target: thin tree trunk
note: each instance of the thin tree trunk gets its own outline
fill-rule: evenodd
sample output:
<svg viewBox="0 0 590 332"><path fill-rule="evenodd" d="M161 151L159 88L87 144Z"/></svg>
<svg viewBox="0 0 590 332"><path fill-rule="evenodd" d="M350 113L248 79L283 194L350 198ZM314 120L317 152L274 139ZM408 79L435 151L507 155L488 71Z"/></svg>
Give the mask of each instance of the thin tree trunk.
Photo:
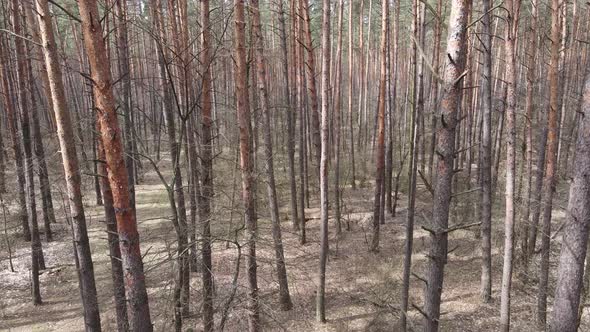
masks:
<svg viewBox="0 0 590 332"><path fill-rule="evenodd" d="M482 92L482 123L480 172L481 170L481 224L481 245L482 255L481 278L481 298L484 303L490 303L492 294L492 271L491 236L492 208L492 185L491 181L492 165L492 143L491 139L492 133L492 58L491 13L489 13L491 8L490 0L483 0L483 13L487 13L482 18L483 27L482 38L483 55Z"/></svg>
<svg viewBox="0 0 590 332"><path fill-rule="evenodd" d="M8 68L5 61L0 61L2 76L2 93L7 117L7 121L13 148L14 152L16 175L17 175L18 195L18 215L22 229L22 234L25 241L31 241L31 235L27 215L26 206L25 183L22 148L19 136L18 115L12 97L10 86L13 86ZM5 55L9 49L5 46L3 38L0 38L0 54Z"/></svg>
<svg viewBox="0 0 590 332"><path fill-rule="evenodd" d="M27 76L25 43L20 37L16 37L14 41L15 46L17 67L16 73L16 77L18 92L18 100L20 111L20 130L22 134L22 143L24 155L24 171L26 186L26 203L29 227L31 234L31 280L33 303L36 305L41 304L41 297L39 279L39 270L45 268L42 248L39 235L36 206L33 156L32 147L32 137L30 127L30 110L27 100L29 97L27 94L26 82ZM12 0L12 21L14 32L17 36L22 35L22 15L18 0Z"/></svg>
<svg viewBox="0 0 590 332"><path fill-rule="evenodd" d="M334 154L335 158L334 167L334 216L336 223L336 229L338 235L342 232L341 217L341 198L340 175L341 134L342 94L341 90L342 70L342 50L343 28L343 15L344 1L340 0L338 6L338 34L335 63L335 72L334 105L334 128L333 132L335 148Z"/></svg>
<svg viewBox="0 0 590 332"><path fill-rule="evenodd" d="M328 180L329 172L328 168L329 160L329 132L328 134L329 126L329 115L330 77L330 19L331 11L330 0L323 0L322 17L322 54L321 83L322 93L321 122L321 147L320 170L320 245L319 272L319 280L316 297L316 320L321 323L325 323L326 319L325 308L325 293L326 269L329 245L328 240L329 193ZM305 16L309 19L309 13Z"/></svg>
<svg viewBox="0 0 590 332"><path fill-rule="evenodd" d="M526 116L526 157L527 161L526 168L527 177L526 184L526 191L523 203L523 210L522 221L524 225L522 232L522 259L526 266L529 258L527 257L529 242L529 226L531 198L533 192L532 188L533 168L533 127L534 97L536 82L536 70L537 36L537 10L538 4L537 0L533 0L531 4L531 22L527 31L528 39L527 75L525 106Z"/></svg>
<svg viewBox="0 0 590 332"><path fill-rule="evenodd" d="M351 158L350 162L351 166L351 186L354 191L356 188L356 177L355 154L353 119L353 64L354 56L353 17L353 3L352 0L349 4L349 14L348 47L349 56L348 61L348 76L349 80L348 85L348 111L350 146L350 152Z"/></svg>
<svg viewBox="0 0 590 332"><path fill-rule="evenodd" d="M295 164L295 150L296 140L295 136L296 116L296 110L293 104L296 98L295 77L296 64L295 53L295 37L293 35L290 55L287 46L287 31L283 0L277 0L278 4L279 25L282 56L282 70L285 78L284 83L284 93L287 104L287 143L288 165L288 170L290 197L290 204L292 228L296 231L299 229L299 223L297 205L297 190ZM294 6L295 1L292 1L292 10L294 10ZM295 34L295 29L292 29L292 34ZM291 61L291 66L288 65Z"/></svg>
<svg viewBox="0 0 590 332"><path fill-rule="evenodd" d="M211 81L210 68L212 63L210 54L211 30L209 0L201 0L201 12L200 10L202 28L201 43L202 49L201 53L202 77L202 87L201 102L202 102L201 117L201 193L199 197L199 217L202 227L202 266L201 270L202 274L203 294L203 328L205 332L213 331L214 327L213 286L212 260L211 249L211 233L210 229L211 215L211 206L214 193L213 190L212 130L211 107L212 102L211 89Z"/></svg>
<svg viewBox="0 0 590 332"><path fill-rule="evenodd" d="M263 122L265 153L265 168L267 179L267 187L272 226L272 232L274 245L276 264L276 270L279 283L279 300L282 310L290 310L292 306L288 285L287 274L283 249L278 201L276 189L274 169L272 137L271 132L269 101L266 85L266 73L264 53L264 42L262 34L260 12L258 0L251 0L252 16L253 23L252 27L255 40L254 42L255 48L257 87L260 107L263 114Z"/></svg>
<svg viewBox="0 0 590 332"><path fill-rule="evenodd" d="M504 254L501 296L501 316L500 318L502 331L508 332L510 329L510 293L511 289L514 251L514 224L515 212L514 208L515 198L516 147L516 91L516 40L517 36L520 5L520 0L507 0L505 4L507 11L507 20L505 40L506 46L505 52L506 56L506 67L507 103L506 107L507 129L506 185L505 194L505 233Z"/></svg>
<svg viewBox="0 0 590 332"><path fill-rule="evenodd" d="M250 125L251 121L250 110L250 104L248 92L247 71L245 20L244 5L245 0L235 0L234 16L235 20L234 40L235 58L235 83L237 107L237 114L239 131L240 163L242 175L242 195L245 211L245 223L247 230L247 242L248 256L247 260L248 290L248 327L250 332L260 331L260 316L257 274L256 249L257 231L257 218L255 196L255 185L253 177L253 168L251 154L251 140Z"/></svg>
<svg viewBox="0 0 590 332"><path fill-rule="evenodd" d="M320 129L320 113L318 105L318 98L315 75L315 64L314 51L311 34L311 22L309 6L309 0L300 0L301 2L302 9L300 13L302 19L301 21L303 34L304 48L307 54L305 65L307 82L307 88L310 99L312 134L313 151L316 155L315 156L317 164L314 168L319 169L320 158L321 154Z"/></svg>

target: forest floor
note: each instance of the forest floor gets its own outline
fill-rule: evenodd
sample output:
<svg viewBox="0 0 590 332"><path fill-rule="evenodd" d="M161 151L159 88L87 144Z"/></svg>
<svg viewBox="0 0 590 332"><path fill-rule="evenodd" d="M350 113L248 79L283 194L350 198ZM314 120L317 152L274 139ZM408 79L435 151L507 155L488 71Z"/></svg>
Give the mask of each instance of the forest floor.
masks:
<svg viewBox="0 0 590 332"><path fill-rule="evenodd" d="M343 224L350 223L350 230L336 237L334 221L330 219L330 250L327 275L327 324L315 323L315 294L319 252L319 203L314 192L307 210L307 244L301 245L288 217L287 180L280 179L282 229L289 282L294 308L287 312L280 312L277 298L278 286L273 263L274 254L269 221L265 206L266 192L262 180L258 189L260 206L258 251L259 281L264 331L398 331L407 196L400 195L396 217L387 216L385 225L381 226L381 244L379 253L369 253L367 249L371 235L370 220L373 190L370 182L354 191L347 186L344 191ZM41 274L43 305L35 307L30 299L29 278L30 253L28 244L14 234L10 234L15 272L10 272L5 240L0 248L0 331L83 331L83 321L69 227L63 220L63 206L57 202L56 211L62 218L54 226L55 240L50 243L42 242L48 269ZM479 294L480 276L480 242L474 234L479 229L452 231L449 241L449 256L445 271L441 326L441 331L499 331L499 289L501 282L503 235L503 207L497 202L493 230L493 302L482 305ZM175 236L169 216L165 189L155 172L147 169L137 188L137 209L152 318L157 331L173 331L172 296ZM240 227L240 179L234 163L228 161L222 166L216 165L216 192L213 227L213 267L216 289L216 327L233 289L237 293L230 304L225 331L246 331L245 286L245 267L243 252L239 261L236 247L224 240L233 237L231 230ZM116 327L108 251L102 208L93 205L94 194L87 194L87 219L94 263L103 330L114 331ZM536 280L524 283L517 266L512 291L512 331L535 331ZM431 195L423 188L419 188L412 271L417 275L423 274L428 246L428 233L420 228L431 209ZM184 322L185 329L199 330L201 325L199 316L201 287L200 273L192 273L191 314ZM423 289L421 281L413 276L410 293L411 303L420 307ZM552 275L550 287L554 288L559 236L552 247ZM409 314L409 325L417 330L422 325L419 310L412 309ZM564 217L563 209L555 209L554 214L554 229L558 229ZM581 330L590 330L590 320L586 311ZM170 160L163 159L160 163L168 180L172 175L165 169ZM231 286L239 263L238 286ZM277 173L284 174L284 163L278 162ZM538 268L536 259L530 269L535 274ZM502 201L503 195L497 194L496 201ZM462 215L459 206L454 214ZM554 206L564 206L563 200Z"/></svg>

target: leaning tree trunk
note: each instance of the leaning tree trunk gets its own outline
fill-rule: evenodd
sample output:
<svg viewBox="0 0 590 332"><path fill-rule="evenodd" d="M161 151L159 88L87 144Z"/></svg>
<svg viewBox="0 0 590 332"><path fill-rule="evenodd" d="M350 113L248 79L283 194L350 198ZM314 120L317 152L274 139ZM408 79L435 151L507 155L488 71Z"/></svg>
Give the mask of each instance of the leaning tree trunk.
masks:
<svg viewBox="0 0 590 332"><path fill-rule="evenodd" d="M578 330L580 298L583 286L584 265L587 252L590 216L590 207L588 203L590 199L590 69L587 70L580 111L582 115L577 140L576 158L574 164L573 178L571 183L566 223L562 231L562 245L560 254L558 272L553 309L553 313L550 326L551 331L558 332L574 332Z"/></svg>
<svg viewBox="0 0 590 332"><path fill-rule="evenodd" d="M113 91L111 73L102 32L100 17L96 0L79 0L78 4L84 37L85 46L91 70L98 117L100 125L101 137L104 146L106 163L109 171L109 180L113 193L113 203L115 210L121 248L121 254L125 276L125 283L128 302L131 329L137 331L153 331L151 322L147 292L136 219L132 209L131 200L128 189L128 178L123 155L123 145L121 139L121 132L117 116Z"/></svg>
<svg viewBox="0 0 590 332"><path fill-rule="evenodd" d="M38 18L44 50L44 57L47 68L53 106L55 113L58 138L60 143L62 159L66 176L67 189L70 200L70 208L72 219L72 227L77 259L80 266L80 274L79 272L81 294L84 306L86 326L94 330L100 330L100 321L93 266L86 225L81 184L81 177L72 125L66 99L60 64L55 42L52 22L47 0L36 0L36 10L41 14Z"/></svg>
<svg viewBox="0 0 590 332"><path fill-rule="evenodd" d="M465 62L467 21L469 16L470 0L453 0L450 14L444 78L445 89L439 113L440 115L441 126L437 134L437 146L436 151L438 155L436 180L434 190L432 222L429 229L431 237L431 247L428 255L426 283L424 294L425 309L424 309L425 317L424 321L425 331L438 331L439 326L441 297L444 275L444 267L447 261L449 208L451 197L451 185L454 171L453 167L455 155L455 131L457 124L457 113L461 92L462 81Z"/></svg>
<svg viewBox="0 0 590 332"><path fill-rule="evenodd" d="M246 46L246 36L245 5L244 0L235 0L235 28L234 32L235 66L235 83L237 106L237 113L239 132L240 160L240 166L242 174L242 197L245 209L245 223L247 230L247 244L248 298L248 324L250 332L254 332L260 330L260 316L257 274L256 249L257 231L257 218L255 202L255 188L251 155L251 140L250 125L251 121L250 110L250 104L248 92Z"/></svg>

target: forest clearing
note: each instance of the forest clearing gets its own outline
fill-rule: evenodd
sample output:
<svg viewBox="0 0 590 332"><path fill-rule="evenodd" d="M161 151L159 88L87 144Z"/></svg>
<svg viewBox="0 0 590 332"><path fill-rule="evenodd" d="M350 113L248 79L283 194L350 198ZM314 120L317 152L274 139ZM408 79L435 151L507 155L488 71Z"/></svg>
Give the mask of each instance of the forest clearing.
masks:
<svg viewBox="0 0 590 332"><path fill-rule="evenodd" d="M590 225L590 3L577 0L0 0L0 331L116 331L120 332L189 331L531 331L573 332L590 330L590 257L587 253Z"/></svg>

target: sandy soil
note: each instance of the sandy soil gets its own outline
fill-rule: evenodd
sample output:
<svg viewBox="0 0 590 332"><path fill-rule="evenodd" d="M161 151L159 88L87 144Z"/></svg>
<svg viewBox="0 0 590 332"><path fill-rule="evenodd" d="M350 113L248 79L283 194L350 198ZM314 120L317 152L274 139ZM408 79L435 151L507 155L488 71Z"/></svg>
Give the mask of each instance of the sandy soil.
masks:
<svg viewBox="0 0 590 332"><path fill-rule="evenodd" d="M270 227L264 204L259 207L261 214L258 249L259 271L264 331L389 331L398 329L404 235L406 196L400 197L397 217L388 216L381 233L381 251L375 254L367 252L370 233L371 188L345 191L343 221L350 224L350 229L337 238L331 219L330 248L327 279L327 325L315 323L314 301L319 245L319 212L315 198L305 213L311 218L307 224L308 243L301 246L288 218L285 179L280 182L284 242L289 281L294 307L290 312L279 311L277 297L278 285L273 269L273 253ZM42 293L44 304L36 307L31 304L29 288L30 247L15 235L11 235L15 272L10 272L6 247L3 241L0 253L0 331L83 331L83 321L69 229L62 219L54 227L56 234L55 242L43 243L48 269L41 275ZM502 220L494 220L493 256L494 298L492 304L482 304L479 298L480 269L479 242L473 230L453 231L449 243L450 252L445 276L441 325L442 331L496 331L499 327L499 287L501 282ZM164 188L153 171L145 173L141 185L137 186L137 208L152 317L157 331L172 331L172 278L175 267L173 256L176 238L171 223L167 218L169 209ZM234 186L239 186L239 176L228 165L226 170L218 173L213 234L216 239L213 250L216 293L216 325L232 291L238 255L234 245L227 246L225 239L233 238L229 229L240 227L239 192L232 195ZM116 330L109 259L101 208L91 205L93 198L89 193L87 212L100 306L103 330L110 331ZM512 331L535 331L536 285L534 278L526 285L518 274L514 280L512 307ZM423 274L428 234L419 228L430 209L428 193L421 187L414 244L413 271L418 275ZM230 304L226 331L242 331L246 329L244 262L242 254L235 300ZM200 273L192 273L191 314L185 321L185 329L200 330ZM411 303L421 307L422 281L412 278ZM409 313L410 326L418 330L421 324L421 317L417 309ZM563 218L563 210L556 210L554 214L556 229ZM552 272L556 271L555 257L559 248L553 245ZM582 329L590 330L589 316L585 314ZM260 187L260 201L266 199L265 188ZM504 208L498 207L494 213L500 218ZM539 266L533 265L531 270L536 271ZM235 200L232 213L232 196ZM64 210L57 208L59 215Z"/></svg>

